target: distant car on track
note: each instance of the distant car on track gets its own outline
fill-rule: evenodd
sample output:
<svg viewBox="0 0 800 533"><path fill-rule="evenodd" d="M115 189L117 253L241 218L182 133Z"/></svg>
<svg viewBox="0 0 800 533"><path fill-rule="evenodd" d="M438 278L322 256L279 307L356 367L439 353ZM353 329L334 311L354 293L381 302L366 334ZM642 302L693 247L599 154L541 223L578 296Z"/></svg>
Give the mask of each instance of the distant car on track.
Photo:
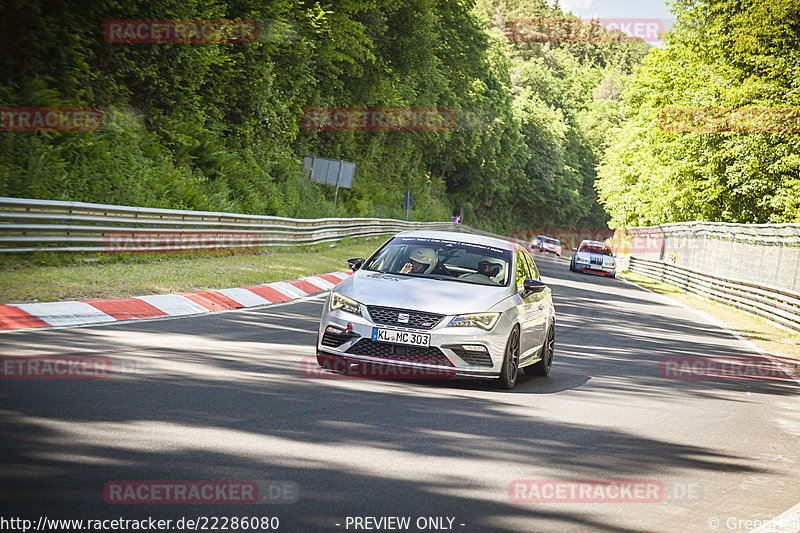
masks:
<svg viewBox="0 0 800 533"><path fill-rule="evenodd" d="M562 252L562 248L561 244L559 240L542 235L536 236L541 242L541 250L547 252L557 254L555 255L560 256Z"/></svg>
<svg viewBox="0 0 800 533"><path fill-rule="evenodd" d="M452 232L408 231L395 235L367 259L351 259L348 263L355 273L332 290L323 308L317 339L317 360L321 367L346 371L352 363L381 364L403 369L438 370L456 376L495 379L501 388L514 388L520 367L527 373L544 376L549 373L553 357L555 333L555 312L550 289L542 281L532 256L520 245L502 239Z"/></svg>
<svg viewBox="0 0 800 533"><path fill-rule="evenodd" d="M599 241L584 240L573 254L570 264L570 270L574 272L589 272L601 274L611 277L615 277L616 267L616 263L611 246Z"/></svg>
<svg viewBox="0 0 800 533"><path fill-rule="evenodd" d="M543 243L541 238L537 236L531 239L530 249L533 251L541 252L543 248Z"/></svg>

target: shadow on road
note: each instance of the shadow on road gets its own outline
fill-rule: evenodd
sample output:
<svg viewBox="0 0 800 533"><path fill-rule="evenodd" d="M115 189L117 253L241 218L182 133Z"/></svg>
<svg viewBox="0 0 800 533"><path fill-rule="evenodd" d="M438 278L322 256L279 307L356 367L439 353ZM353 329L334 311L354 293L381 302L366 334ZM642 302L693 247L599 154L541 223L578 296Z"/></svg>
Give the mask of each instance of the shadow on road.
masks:
<svg viewBox="0 0 800 533"><path fill-rule="evenodd" d="M332 523L348 515L456 516L469 525L465 530L514 531L501 520L516 520L597 531L647 531L620 528L589 512L573 513L552 505L517 505L507 497L510 479L497 479L495 486L476 486L467 474L498 461L520 464L520 478L530 471L561 471L573 478L651 478L664 471L687 468L733 473L759 473L742 457L699 446L689 446L606 427L552 422L535 412L514 410L515 395L577 394L602 396L623 391L629 400L684 394L710 398L728 390L774 395L797 394L794 384L770 382L677 382L659 376L659 360L668 355L747 355L728 335L632 291L616 291L620 280L579 277L558 265L541 267L554 292L558 314L557 358L550 378L522 377L514 392L501 392L482 381L360 382L301 378L301 360L313 356L320 301L198 318L80 330L58 330L1 338L7 350L18 338L20 354L58 350L109 355L125 369L108 379L63 381L7 381L2 382L2 511L4 515L77 517L208 516L279 516L286 531L337 530ZM280 506L114 506L102 501L105 481L127 479L267 479L295 481L301 488L300 503Z"/></svg>

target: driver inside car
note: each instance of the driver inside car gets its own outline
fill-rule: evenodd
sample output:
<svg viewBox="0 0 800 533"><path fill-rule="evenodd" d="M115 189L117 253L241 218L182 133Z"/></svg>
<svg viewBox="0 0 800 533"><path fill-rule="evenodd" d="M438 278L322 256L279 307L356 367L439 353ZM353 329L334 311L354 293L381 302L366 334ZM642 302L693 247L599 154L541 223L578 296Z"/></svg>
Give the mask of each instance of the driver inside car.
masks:
<svg viewBox="0 0 800 533"><path fill-rule="evenodd" d="M409 259L399 272L403 273L428 274L432 272L438 263L438 258L436 252L430 248L420 247L422 248L417 248L411 252Z"/></svg>
<svg viewBox="0 0 800 533"><path fill-rule="evenodd" d="M478 262L477 273L470 273L462 274L459 278L465 278L470 277L474 280L476 276L481 276L489 279L491 282L500 284L502 280L497 280L496 278L500 273L503 267L503 261L499 259L487 256L483 256Z"/></svg>

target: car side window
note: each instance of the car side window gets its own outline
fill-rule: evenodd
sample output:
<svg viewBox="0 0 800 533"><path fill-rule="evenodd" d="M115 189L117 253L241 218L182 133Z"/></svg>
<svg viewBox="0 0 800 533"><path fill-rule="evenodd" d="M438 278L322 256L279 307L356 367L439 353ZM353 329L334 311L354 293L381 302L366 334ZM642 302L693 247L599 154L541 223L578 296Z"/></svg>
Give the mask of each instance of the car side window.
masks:
<svg viewBox="0 0 800 533"><path fill-rule="evenodd" d="M530 279L538 280L540 279L540 275L538 270L533 259L529 254L525 253L526 260L528 261L530 274L531 274Z"/></svg>
<svg viewBox="0 0 800 533"><path fill-rule="evenodd" d="M524 280L531 278L531 275L528 263L524 252L518 251L516 254L516 279L518 292L524 292Z"/></svg>

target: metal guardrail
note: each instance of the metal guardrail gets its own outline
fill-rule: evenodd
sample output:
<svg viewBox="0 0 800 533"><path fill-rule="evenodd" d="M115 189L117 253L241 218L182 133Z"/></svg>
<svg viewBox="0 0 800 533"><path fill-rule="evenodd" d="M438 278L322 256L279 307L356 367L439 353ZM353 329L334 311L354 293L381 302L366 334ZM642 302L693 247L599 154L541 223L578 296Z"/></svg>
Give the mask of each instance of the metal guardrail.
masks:
<svg viewBox="0 0 800 533"><path fill-rule="evenodd" d="M696 294L707 299L731 306L766 319L784 328L800 333L800 292L741 280L728 279L682 266L654 260L631 257L629 270L678 287L688 292Z"/></svg>
<svg viewBox="0 0 800 533"><path fill-rule="evenodd" d="M150 252L203 249L309 245L338 241L346 237L367 237L393 234L407 229L432 229L468 232L497 237L501 236L449 222L411 222L393 219L367 218L337 218L303 219L227 213L146 208L85 203L0 197L0 253L27 252L42 250L60 252ZM682 288L687 291L762 317L791 330L800 332L800 292L744 280L730 279L684 266L631 256L629 269ZM620 269L625 269L624 259L620 258Z"/></svg>
<svg viewBox="0 0 800 533"><path fill-rule="evenodd" d="M387 235L410 229L473 231L467 226L445 222L413 222L391 219L369 218L337 218L303 219L227 213L146 208L86 203L0 197L0 253L41 251L70 252L151 252L202 249L308 245L337 241L347 237L365 237Z"/></svg>

